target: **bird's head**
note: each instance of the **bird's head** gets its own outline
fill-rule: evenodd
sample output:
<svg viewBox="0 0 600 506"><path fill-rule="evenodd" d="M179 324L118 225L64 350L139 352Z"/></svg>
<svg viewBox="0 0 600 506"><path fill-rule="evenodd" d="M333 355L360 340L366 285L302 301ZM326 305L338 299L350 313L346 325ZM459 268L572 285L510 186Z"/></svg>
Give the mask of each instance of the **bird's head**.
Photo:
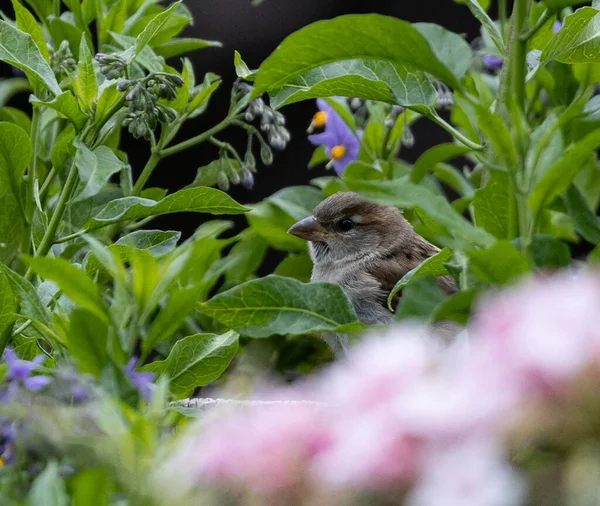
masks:
<svg viewBox="0 0 600 506"><path fill-rule="evenodd" d="M312 215L298 222L289 229L288 233L309 241L313 260L318 261L326 258L333 261L360 256L376 251L381 251L400 241L408 234L412 234L412 229L402 215L401 211L394 207L366 200L351 192L339 192L327 198L314 209Z"/></svg>

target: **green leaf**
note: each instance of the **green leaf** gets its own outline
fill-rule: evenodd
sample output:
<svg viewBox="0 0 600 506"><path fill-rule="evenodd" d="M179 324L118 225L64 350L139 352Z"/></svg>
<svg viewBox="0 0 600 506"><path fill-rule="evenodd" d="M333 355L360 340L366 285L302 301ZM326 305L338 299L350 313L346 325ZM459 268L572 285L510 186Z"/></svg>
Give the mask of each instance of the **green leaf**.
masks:
<svg viewBox="0 0 600 506"><path fill-rule="evenodd" d="M4 348L10 339L14 323L16 319L17 304L14 292L9 281L2 271L0 271L0 345Z"/></svg>
<svg viewBox="0 0 600 506"><path fill-rule="evenodd" d="M0 261L6 263L10 262L18 251L24 236L26 229L23 207L23 178L26 169L32 157L33 151L28 134L21 128L14 124L6 122L0 122L0 207L1 211L0 216Z"/></svg>
<svg viewBox="0 0 600 506"><path fill-rule="evenodd" d="M12 107L0 106L0 122L6 122L13 123L21 128L27 132L31 131L31 119L28 114L18 109Z"/></svg>
<svg viewBox="0 0 600 506"><path fill-rule="evenodd" d="M546 267L557 268L568 266L571 260L570 249L566 244L555 237L546 235L536 235L533 240L531 248L533 263L538 267L542 268Z"/></svg>
<svg viewBox="0 0 600 506"><path fill-rule="evenodd" d="M79 51L81 38L84 34L84 31L72 22L64 15L59 18L51 16L47 25L49 31L56 47L58 47L61 42L66 40L73 55L76 60L79 58Z"/></svg>
<svg viewBox="0 0 600 506"><path fill-rule="evenodd" d="M105 81L99 88L99 96L95 116L96 122L105 123L108 119L108 115L111 111L112 107L117 103L122 94L117 89L117 83L115 82Z"/></svg>
<svg viewBox="0 0 600 506"><path fill-rule="evenodd" d="M41 106L50 108L56 110L59 114L61 116L70 120L74 125L78 132L82 130L87 120L87 116L82 112L75 97L71 91L66 91L56 96L53 100L46 102L42 101L34 96L30 97L30 102L35 106Z"/></svg>
<svg viewBox="0 0 600 506"><path fill-rule="evenodd" d="M251 337L267 337L274 334L295 335L310 332L341 331L347 330L349 324L357 324L357 319L353 306L338 285L326 283L315 283L305 284L293 279L271 275L264 278L250 281L217 295L199 306L199 311L225 325Z"/></svg>
<svg viewBox="0 0 600 506"><path fill-rule="evenodd" d="M59 96L62 92L52 70L37 46L31 35L23 32L7 22L0 21L0 60L1 60L24 71L30 80L40 85L48 88L54 94Z"/></svg>
<svg viewBox="0 0 600 506"><path fill-rule="evenodd" d="M67 346L69 351L76 360L82 373L88 373L99 376L108 358L108 327L106 321L100 318L94 313L86 309L80 308L75 308L70 314L70 324L67 339Z"/></svg>
<svg viewBox="0 0 600 506"><path fill-rule="evenodd" d="M492 284L504 284L529 272L531 268L527 259L510 241L498 241L488 249L482 250L477 250L468 252L471 270L476 277L485 283Z"/></svg>
<svg viewBox="0 0 600 506"><path fill-rule="evenodd" d="M251 81L254 79L255 72L251 71L243 60L239 52L234 50L234 64L236 75L240 78Z"/></svg>
<svg viewBox="0 0 600 506"><path fill-rule="evenodd" d="M307 166L307 168L311 169L320 164L325 164L329 162L329 158L326 154L324 146L320 146L315 149Z"/></svg>
<svg viewBox="0 0 600 506"><path fill-rule="evenodd" d="M239 204L226 194L213 188L201 187L181 190L164 198L158 202L153 200L139 197L124 197L111 201L86 223L86 229L90 230L108 225L112 223L141 219L147 217L180 212L204 212L217 215L222 214L241 214L249 211L249 209Z"/></svg>
<svg viewBox="0 0 600 506"><path fill-rule="evenodd" d="M133 54L134 59L149 43L150 45L152 41L161 31L170 18L181 3L181 0L179 0L171 5L169 8L159 13L148 22L143 30L137 37L135 43ZM120 30L112 30L116 32Z"/></svg>
<svg viewBox="0 0 600 506"><path fill-rule="evenodd" d="M587 203L579 191L573 184L568 190L563 197L563 201L572 220L576 231L587 241L595 245L600 244L600 220L596 214L589 207Z"/></svg>
<svg viewBox="0 0 600 506"><path fill-rule="evenodd" d="M274 204L290 216L296 220L302 219L311 214L313 210L323 199L323 195L321 191L311 186L293 186L277 191L266 200Z"/></svg>
<svg viewBox="0 0 600 506"><path fill-rule="evenodd" d="M114 245L122 245L148 251L153 256L158 258L174 250L181 236L181 232L177 231L147 230L138 230L119 238Z"/></svg>
<svg viewBox="0 0 600 506"><path fill-rule="evenodd" d="M430 276L418 278L404 289L395 316L395 321L401 321L415 318L423 320L429 320L435 308L445 299L445 295L442 290L436 283L434 278Z"/></svg>
<svg viewBox="0 0 600 506"><path fill-rule="evenodd" d="M431 25L420 25L416 27L405 21L375 14L341 16L330 20L319 21L307 26L288 36L272 54L263 62L258 71L253 96L257 97L266 92L278 90L312 69L336 62L357 59L367 59L380 60L398 65L407 65L423 72L429 73L456 88L460 88L460 81L468 68L471 51L467 43L458 36Z"/></svg>
<svg viewBox="0 0 600 506"><path fill-rule="evenodd" d="M582 7L573 14L568 16L564 19L564 24L560 31L554 35L542 53L540 60L541 65L553 59L566 63L585 63L600 62L600 16L598 10L591 7Z"/></svg>
<svg viewBox="0 0 600 506"><path fill-rule="evenodd" d="M281 276L293 278L303 282L310 282L313 267L313 263L310 257L307 253L296 253L298 254L291 253L276 267L274 274Z"/></svg>
<svg viewBox="0 0 600 506"><path fill-rule="evenodd" d="M113 175L121 171L125 164L117 157L113 151L105 146L100 146L93 151L80 141L75 142L77 149L74 162L78 170L81 183L81 187L75 195L72 202L78 202L98 194L103 187L108 183Z"/></svg>
<svg viewBox="0 0 600 506"><path fill-rule="evenodd" d="M107 319L107 314L98 285L80 269L65 260L61 258L39 257L30 257L26 259L32 270L41 277L55 282L60 288L73 302L87 309L104 321Z"/></svg>
<svg viewBox="0 0 600 506"><path fill-rule="evenodd" d="M508 173L497 171L491 171L490 178L484 187L475 191L472 202L474 212L475 224L491 234L500 239L508 238L509 202L510 197L509 190Z"/></svg>
<svg viewBox="0 0 600 506"><path fill-rule="evenodd" d="M48 47L42 30L36 19L34 17L18 0L12 0L12 3L15 13L18 29L26 33L30 34L41 54L47 63L50 61L50 57Z"/></svg>
<svg viewBox="0 0 600 506"><path fill-rule="evenodd" d="M379 201L405 209L414 209L430 218L439 225L444 226L453 237L471 247L475 245L487 246L493 242L493 237L483 230L474 226L463 217L456 212L444 197L435 194L421 185L415 185L402 179L396 179L391 181L372 181L346 180L349 188L358 192L368 199Z"/></svg>
<svg viewBox="0 0 600 506"><path fill-rule="evenodd" d="M176 38L154 47L156 54L165 58L165 59L174 57L189 53L197 50L212 47L222 47L222 43L218 41L208 40L193 38Z"/></svg>
<svg viewBox="0 0 600 506"><path fill-rule="evenodd" d="M100 467L88 467L88 468L78 471L76 475L70 478L70 484L72 488L73 502L73 506L109 506L112 493L112 484L109 478L107 469Z"/></svg>
<svg viewBox="0 0 600 506"><path fill-rule="evenodd" d="M287 231L297 220L290 216L280 208L267 200L255 205L246 216L251 229L268 241L268 244L274 248L286 251L305 251L307 246L305 241L297 237L288 234Z"/></svg>
<svg viewBox="0 0 600 506"><path fill-rule="evenodd" d="M554 11L559 11L565 8L570 6L577 5L589 2L585 0L542 0L548 7Z"/></svg>
<svg viewBox="0 0 600 506"><path fill-rule="evenodd" d="M0 80L0 107L5 107L10 100L17 94L27 92L33 91L29 82L26 78L10 78L6 79Z"/></svg>
<svg viewBox="0 0 600 506"><path fill-rule="evenodd" d="M93 106L97 98L98 92L98 86L95 68L93 62L92 54L89 48L85 35L81 38L77 75L73 83L75 92L85 108L89 112L93 112Z"/></svg>
<svg viewBox="0 0 600 506"><path fill-rule="evenodd" d="M40 20L44 20L53 13L52 3L47 0L25 0L32 8Z"/></svg>
<svg viewBox="0 0 600 506"><path fill-rule="evenodd" d="M418 158L413 167L411 174L411 181L414 183L419 183L430 171L431 173L438 163L447 161L471 152L471 149L464 146L450 143L443 143L435 146L427 150Z"/></svg>
<svg viewBox="0 0 600 506"><path fill-rule="evenodd" d="M36 290L30 282L0 262L0 271L5 277L19 301L20 309L20 313L24 316L33 320L38 321L49 327L52 327L52 318L46 306L42 303Z"/></svg>
<svg viewBox="0 0 600 506"><path fill-rule="evenodd" d="M188 397L196 387L204 386L220 377L238 351L238 334L232 331L221 335L207 334L191 335L180 340L174 345L166 360L152 363L140 369L146 372L169 375L171 392L178 398Z"/></svg>
<svg viewBox="0 0 600 506"><path fill-rule="evenodd" d="M225 276L226 282L235 283L240 283L248 280L249 277L254 274L261 264L266 254L268 245L264 238L250 230L243 236L241 240L234 245L227 256L223 260L226 265Z"/></svg>
<svg viewBox="0 0 600 506"><path fill-rule="evenodd" d="M439 252L423 261L420 265L410 271L401 278L396 284L388 296L387 302L389 310L393 312L392 301L395 295L416 279L426 276L436 277L448 274L448 272L444 264L452 257L452 250L445 248Z"/></svg>
<svg viewBox="0 0 600 506"><path fill-rule="evenodd" d="M435 309L432 316L434 321L440 321L447 320L456 322L464 325L468 323L471 311L471 308L475 300L477 293L475 290L466 290L451 295L443 300Z"/></svg>
<svg viewBox="0 0 600 506"><path fill-rule="evenodd" d="M27 497L27 506L69 506L70 502L63 479L60 476L58 464L55 461L49 462L43 472L36 477L32 484Z"/></svg>
<svg viewBox="0 0 600 506"><path fill-rule="evenodd" d="M207 74L202 84L194 88L195 96L190 102L187 109L190 118L193 118L203 113L207 106L210 99L215 91L218 89L222 82L218 76L214 77Z"/></svg>
<svg viewBox="0 0 600 506"><path fill-rule="evenodd" d="M464 0L474 17L478 20L489 35L492 41L502 56L505 53L505 47L503 37L499 29L494 22L489 16L483 6L477 0Z"/></svg>
<svg viewBox="0 0 600 506"><path fill-rule="evenodd" d="M405 106L432 106L435 102L437 95L436 91L426 74L409 65L373 59L351 59L328 64L310 70L293 78L281 88L270 93L270 102L272 107L279 108L285 105L308 99L336 96L358 97Z"/></svg>
<svg viewBox="0 0 600 506"><path fill-rule="evenodd" d="M485 12L489 9L491 4L491 0L477 0L478 3ZM456 2L454 3L462 4L466 4L468 0L453 0Z"/></svg>
<svg viewBox="0 0 600 506"><path fill-rule="evenodd" d="M530 194L528 204L535 216L541 209L547 206L558 196L567 191L573 180L584 164L600 146L600 131L596 130L589 134L581 140L573 145L565 152L563 157L553 165L543 176L536 186L533 192Z"/></svg>

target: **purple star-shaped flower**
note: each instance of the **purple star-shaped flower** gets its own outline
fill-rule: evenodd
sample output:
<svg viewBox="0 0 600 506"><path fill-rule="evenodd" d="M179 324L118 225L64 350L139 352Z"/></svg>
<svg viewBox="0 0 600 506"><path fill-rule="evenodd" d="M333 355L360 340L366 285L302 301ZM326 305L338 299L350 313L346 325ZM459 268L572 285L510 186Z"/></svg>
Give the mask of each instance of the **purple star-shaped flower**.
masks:
<svg viewBox="0 0 600 506"><path fill-rule="evenodd" d="M152 383L156 375L154 373L146 372L137 372L134 370L137 362L137 357L132 357L125 367L125 372L138 391L141 397L147 401L149 401L152 395L152 391L154 386Z"/></svg>
<svg viewBox="0 0 600 506"><path fill-rule="evenodd" d="M326 154L330 159L334 169L338 175L342 175L347 166L353 161L357 160L360 147L360 142L355 133L325 100L318 99L317 103L319 110L326 113L327 117L324 132L308 136L309 141L313 144L319 146L324 146Z"/></svg>
<svg viewBox="0 0 600 506"><path fill-rule="evenodd" d="M501 69L503 65L503 58L493 55L484 55L482 58L483 63L486 68L491 71L496 71Z"/></svg>
<svg viewBox="0 0 600 506"><path fill-rule="evenodd" d="M32 361L20 360L12 349L6 347L5 354L5 359L8 366L8 370L5 379L14 383L22 385L28 390L32 392L37 392L49 384L51 380L49 377L40 375L36 376L32 376L32 372L36 369L46 360L43 355L36 356Z"/></svg>

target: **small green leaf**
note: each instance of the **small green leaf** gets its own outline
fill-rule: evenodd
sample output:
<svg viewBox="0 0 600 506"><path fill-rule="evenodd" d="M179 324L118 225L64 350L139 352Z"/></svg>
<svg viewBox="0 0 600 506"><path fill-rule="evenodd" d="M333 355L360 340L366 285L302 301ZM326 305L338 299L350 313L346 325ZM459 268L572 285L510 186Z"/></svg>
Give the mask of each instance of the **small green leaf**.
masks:
<svg viewBox="0 0 600 506"><path fill-rule="evenodd" d="M225 277L225 281L233 283L239 283L247 281L250 276L253 275L260 266L266 254L268 245L264 238L250 230L244 235L240 241L235 244L228 254L223 260L226 264Z"/></svg>
<svg viewBox="0 0 600 506"><path fill-rule="evenodd" d="M432 172L438 163L447 161L471 152L471 149L461 145L449 143L443 143L435 146L427 150L418 158L413 167L411 174L411 180L414 184L420 182L428 173Z"/></svg>
<svg viewBox="0 0 600 506"><path fill-rule="evenodd" d="M81 187L75 195L72 202L82 201L99 193L102 188L108 183L113 175L121 171L124 164L115 154L113 151L105 146L100 146L93 151L80 141L75 142L77 149L74 162L78 170L81 183Z"/></svg>
<svg viewBox="0 0 600 506"><path fill-rule="evenodd" d="M32 145L28 135L23 129L12 123L0 122L0 207L1 211L0 216L0 261L8 263L12 260L19 249L26 230L22 194L24 183L23 178L26 169L32 157L33 151Z"/></svg>
<svg viewBox="0 0 600 506"><path fill-rule="evenodd" d="M509 201L512 197L509 193L508 178L509 177L507 173L494 170L485 186L475 191L472 202L474 212L475 224L501 240L508 237Z"/></svg>
<svg viewBox="0 0 600 506"><path fill-rule="evenodd" d="M20 307L20 313L24 316L40 322L49 327L52 327L52 318L46 306L42 303L36 290L30 282L0 262L0 271L5 277L11 287L13 292L18 299Z"/></svg>
<svg viewBox="0 0 600 506"><path fill-rule="evenodd" d="M94 313L86 309L80 308L75 308L70 314L70 324L67 339L67 346L69 351L78 363L81 372L88 373L99 376L108 358L108 327L106 321L100 318Z"/></svg>
<svg viewBox="0 0 600 506"><path fill-rule="evenodd" d="M90 50L85 35L83 35L81 40L77 73L76 78L73 83L76 94L82 103L85 109L89 112L93 112L93 105L97 99L98 91L98 85L91 51Z"/></svg>
<svg viewBox="0 0 600 506"><path fill-rule="evenodd" d="M252 230L264 238L270 246L276 249L287 251L305 251L307 246L305 241L297 237L288 234L287 231L297 220L290 216L280 208L267 200L253 206L252 211L245 215ZM308 212L304 217L308 216Z"/></svg>
<svg viewBox="0 0 600 506"><path fill-rule="evenodd" d="M9 341L16 317L17 306L15 294L7 277L0 270L0 345L4 348Z"/></svg>
<svg viewBox="0 0 600 506"><path fill-rule="evenodd" d="M141 219L147 217L180 212L204 212L217 215L222 214L241 214L249 211L249 209L239 204L225 193L215 189L202 187L181 190L164 198L158 202L153 200L139 197L124 197L111 201L86 223L86 229L90 230L108 225L112 223Z"/></svg>
<svg viewBox="0 0 600 506"><path fill-rule="evenodd" d="M554 36L543 51L540 60L542 64L554 59L564 63L585 63L600 62L600 16L598 10L591 7L583 7L564 19L564 25Z"/></svg>
<svg viewBox="0 0 600 506"><path fill-rule="evenodd" d="M529 272L531 268L526 257L510 241L499 241L487 249L468 252L471 270L477 278L485 283L502 285Z"/></svg>
<svg viewBox="0 0 600 506"><path fill-rule="evenodd" d="M45 102L33 96L30 97L30 102L35 106L41 106L50 108L56 110L61 116L70 120L74 125L78 132L82 130L87 120L87 116L82 112L75 97L71 91L66 91L56 96L52 101Z"/></svg>
<svg viewBox="0 0 600 506"><path fill-rule="evenodd" d="M430 276L426 276L418 279L408 285L404 290L398 307L395 314L395 320L398 321L415 318L423 320L429 320L434 310L446 297L442 290L436 283L434 278Z"/></svg>
<svg viewBox="0 0 600 506"><path fill-rule="evenodd" d="M482 27L486 30L492 41L502 56L505 53L505 47L503 37L499 29L483 7L477 0L464 0L474 17L481 23Z"/></svg>
<svg viewBox="0 0 600 506"><path fill-rule="evenodd" d="M600 220L594 211L592 211L576 186L572 185L563 197L563 201L572 220L576 231L587 241L595 245L600 244Z"/></svg>
<svg viewBox="0 0 600 506"><path fill-rule="evenodd" d="M156 54L165 58L165 59L174 57L193 52L194 51L210 47L222 47L222 43L218 41L208 40L193 38L176 38L154 47Z"/></svg>
<svg viewBox="0 0 600 506"><path fill-rule="evenodd" d="M191 335L180 340L174 345L166 360L152 363L145 366L140 370L169 376L171 392L178 398L188 397L196 387L204 386L220 377L238 351L238 334L232 331L221 335L207 334Z"/></svg>
<svg viewBox="0 0 600 506"><path fill-rule="evenodd" d="M310 169L314 168L315 166L329 162L329 158L326 154L324 146L320 146L315 149L307 166Z"/></svg>
<svg viewBox="0 0 600 506"><path fill-rule="evenodd" d="M34 17L18 0L12 0L13 10L14 8L18 29L31 35L32 38L46 62L50 62L49 50L42 30L36 19Z"/></svg>
<svg viewBox="0 0 600 506"><path fill-rule="evenodd" d="M295 335L309 332L342 331L355 327L357 320L356 314L352 305L338 285L326 283L315 283L305 284L293 279L271 275L264 278L250 281L217 295L199 306L199 311L225 325L251 337L267 337L274 334Z"/></svg>
<svg viewBox="0 0 600 506"><path fill-rule="evenodd" d="M255 72L251 71L243 60L239 52L234 50L234 64L237 77L247 80L252 81L254 77Z"/></svg>
<svg viewBox="0 0 600 506"><path fill-rule="evenodd" d="M137 230L119 238L114 245L122 245L148 251L153 256L158 258L174 250L181 236L181 232L177 231L147 230Z"/></svg>
<svg viewBox="0 0 600 506"><path fill-rule="evenodd" d="M32 484L27 497L27 506L69 506L70 502L66 489L64 481L60 476L58 464L52 460L46 467L43 472L36 477Z"/></svg>
<svg viewBox="0 0 600 506"><path fill-rule="evenodd" d="M195 96L190 102L187 109L190 118L193 118L203 113L208 104L208 103L214 92L218 89L222 82L217 75L215 79L207 74L202 85L197 86L194 90Z"/></svg>
<svg viewBox="0 0 600 506"><path fill-rule="evenodd" d="M18 126L22 128L25 132L29 132L31 129L31 119L29 115L22 111L18 109L12 107L0 106L0 122L6 122L13 123Z"/></svg>
<svg viewBox="0 0 600 506"><path fill-rule="evenodd" d="M41 277L55 282L65 294L75 303L89 310L104 321L107 317L106 311L98 285L81 270L74 265L61 258L39 257L30 257L26 259L32 270Z"/></svg>
<svg viewBox="0 0 600 506"><path fill-rule="evenodd" d="M52 3L45 0L25 0L32 8L40 20L44 20L53 13Z"/></svg>
<svg viewBox="0 0 600 506"><path fill-rule="evenodd" d="M392 301L395 295L416 279L426 276L431 276L436 277L448 274L448 272L444 264L452 257L452 251L446 247L443 250L425 260L421 264L404 275L396 284L388 296L387 302L389 310L393 312Z"/></svg>
<svg viewBox="0 0 600 506"><path fill-rule="evenodd" d="M533 240L531 248L533 263L538 267L545 268L543 267L558 268L568 266L571 260L570 249L566 244L555 237L546 235L536 235Z"/></svg>
<svg viewBox="0 0 600 506"><path fill-rule="evenodd" d="M12 98L19 93L29 92L33 91L31 85L26 78L11 78L0 80L0 107L5 107Z"/></svg>
<svg viewBox="0 0 600 506"><path fill-rule="evenodd" d="M150 45L152 41L161 31L170 18L181 3L181 0L179 0L171 5L169 8L159 13L148 22L142 32L137 37L135 43L133 54L134 59L149 43ZM120 30L112 30L117 32Z"/></svg>
<svg viewBox="0 0 600 506"><path fill-rule="evenodd" d="M12 25L4 21L0 21L0 60L23 70L30 79L40 85L48 88L54 94L59 96L62 92L52 70L37 46L31 35L23 32Z"/></svg>
<svg viewBox="0 0 600 506"><path fill-rule="evenodd" d="M310 215L315 207L323 200L323 195L321 191L311 186L293 186L277 191L266 200L274 204L290 216L296 220L302 219Z"/></svg>
<svg viewBox="0 0 600 506"><path fill-rule="evenodd" d="M466 290L451 295L443 300L435 309L433 313L433 321L440 321L445 320L454 321L463 325L468 323L472 306L477 294L476 290Z"/></svg>

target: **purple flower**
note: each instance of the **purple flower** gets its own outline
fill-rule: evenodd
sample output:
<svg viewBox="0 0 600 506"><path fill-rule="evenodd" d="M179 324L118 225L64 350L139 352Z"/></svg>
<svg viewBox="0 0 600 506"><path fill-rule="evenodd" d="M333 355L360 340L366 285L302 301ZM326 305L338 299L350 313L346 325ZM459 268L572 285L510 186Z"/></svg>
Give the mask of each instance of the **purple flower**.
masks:
<svg viewBox="0 0 600 506"><path fill-rule="evenodd" d="M503 65L503 58L493 55L484 55L482 58L483 63L486 68L491 71L496 71L501 69Z"/></svg>
<svg viewBox="0 0 600 506"><path fill-rule="evenodd" d="M137 357L132 357L127 364L125 368L125 372L138 391L141 397L147 401L149 401L152 395L152 391L154 386L152 383L155 377L155 373L145 372L139 372L133 371L137 362Z"/></svg>
<svg viewBox="0 0 600 506"><path fill-rule="evenodd" d="M326 154L330 159L334 169L338 175L342 175L347 166L358 158L358 154L360 146L359 140L354 132L325 100L319 99L316 101L320 111L320 118L325 117L325 131L319 134L311 135L308 136L309 141L315 145L324 146Z"/></svg>
<svg viewBox="0 0 600 506"><path fill-rule="evenodd" d="M32 372L36 369L46 360L43 355L36 356L32 361L20 360L12 349L8 348L5 351L5 359L8 366L8 370L5 379L9 381L14 385L21 385L31 392L37 392L49 384L51 380L48 376L31 376Z"/></svg>
<svg viewBox="0 0 600 506"><path fill-rule="evenodd" d="M556 19L553 25L553 32L556 34L562 28L563 24L562 20Z"/></svg>

